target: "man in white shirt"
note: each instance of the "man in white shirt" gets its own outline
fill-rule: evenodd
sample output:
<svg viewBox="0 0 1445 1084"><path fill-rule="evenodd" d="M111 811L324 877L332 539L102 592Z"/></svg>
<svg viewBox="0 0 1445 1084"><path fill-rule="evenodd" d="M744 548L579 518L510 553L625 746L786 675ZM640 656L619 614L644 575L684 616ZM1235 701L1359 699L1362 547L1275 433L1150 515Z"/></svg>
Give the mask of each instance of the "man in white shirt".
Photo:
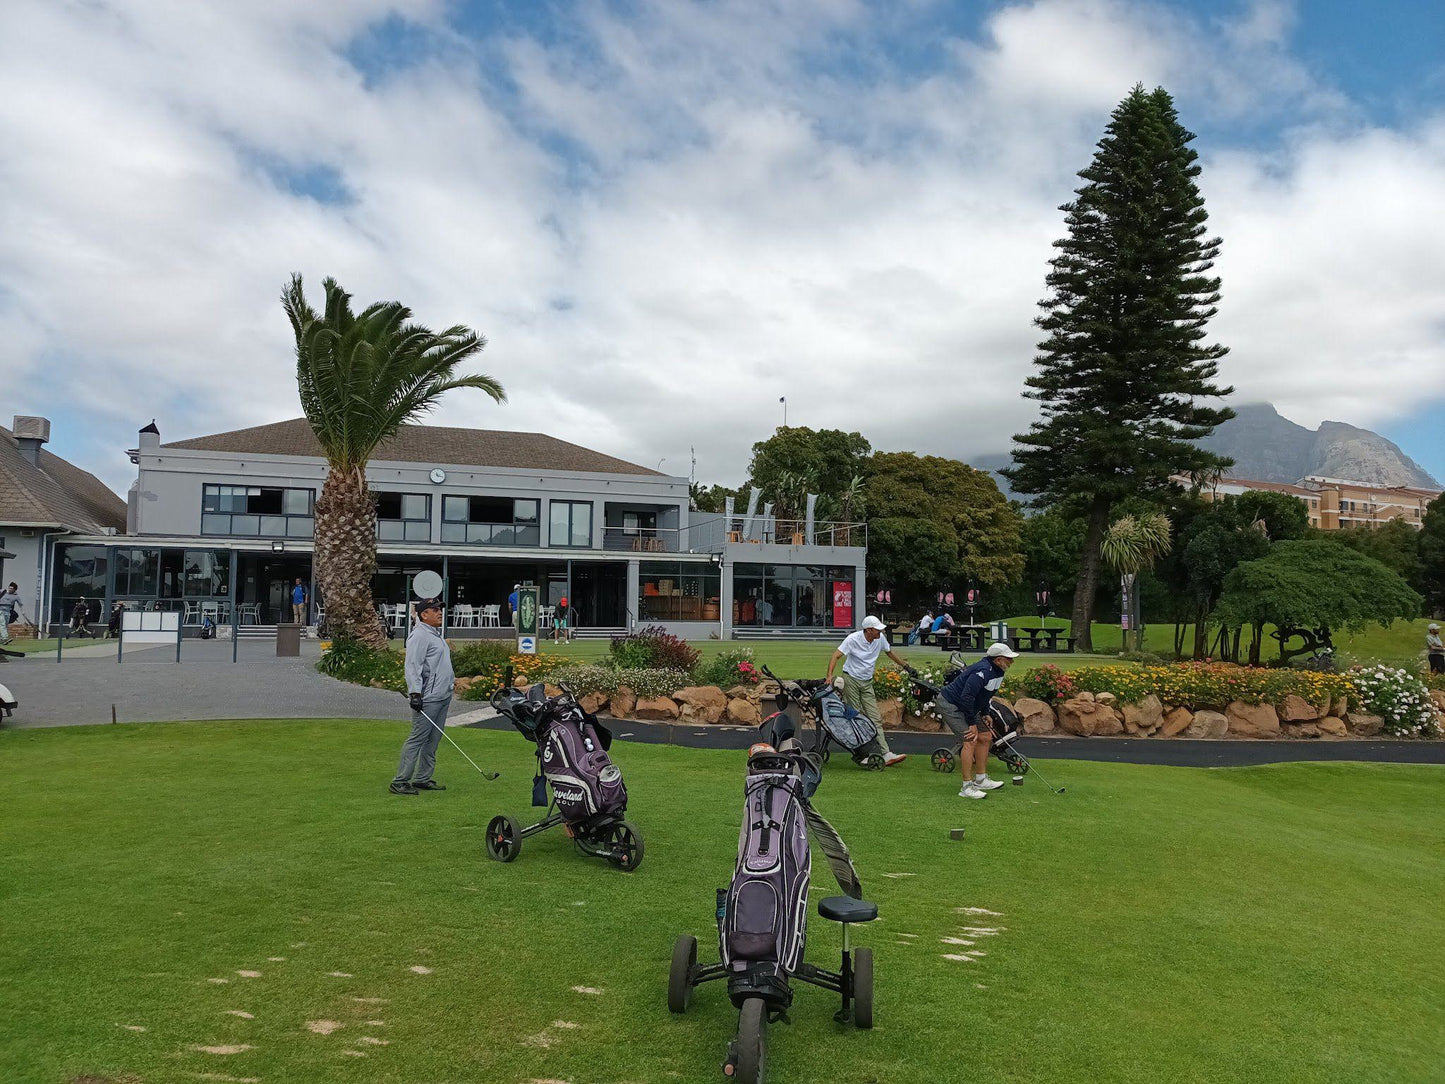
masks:
<svg viewBox="0 0 1445 1084"><path fill-rule="evenodd" d="M884 634L885 626L879 618L870 615L864 618L860 629L848 635L832 655L827 670L827 679L832 682L838 662L843 661L843 681L842 698L844 703L866 716L875 724L885 760L885 766L891 766L906 759L906 755L893 753L887 743L875 694L874 677L878 656L884 653L905 672L913 673L913 669L893 652Z"/></svg>

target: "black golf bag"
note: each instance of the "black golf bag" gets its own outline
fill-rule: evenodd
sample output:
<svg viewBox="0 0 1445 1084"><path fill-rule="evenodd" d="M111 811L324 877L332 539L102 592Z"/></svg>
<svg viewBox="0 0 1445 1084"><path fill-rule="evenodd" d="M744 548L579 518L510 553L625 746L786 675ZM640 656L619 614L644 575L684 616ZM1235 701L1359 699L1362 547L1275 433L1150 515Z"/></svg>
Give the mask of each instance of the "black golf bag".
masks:
<svg viewBox="0 0 1445 1084"><path fill-rule="evenodd" d="M553 714L539 726L537 742L540 770L565 821L576 823L598 815L620 815L626 811L627 793L620 769L610 760L611 732L574 702Z"/></svg>

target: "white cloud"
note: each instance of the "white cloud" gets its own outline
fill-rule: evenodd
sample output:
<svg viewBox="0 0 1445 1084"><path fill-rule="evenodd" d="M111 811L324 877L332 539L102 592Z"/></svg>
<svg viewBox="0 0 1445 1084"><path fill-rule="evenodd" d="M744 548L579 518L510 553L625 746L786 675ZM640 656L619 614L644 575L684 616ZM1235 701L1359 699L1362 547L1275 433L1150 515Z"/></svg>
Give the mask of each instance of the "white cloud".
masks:
<svg viewBox="0 0 1445 1084"><path fill-rule="evenodd" d="M1445 242L1445 137L1440 116L1406 132L1370 128L1287 50L1292 8L1263 1L1232 22L1196 23L1170 5L1108 0L1035 0L998 9L974 39L941 42L942 65L920 74L895 69L875 39L903 23L927 34L929 13L816 0L737 0L700 5L649 0L631 18L588 4L565 36L474 42L450 29L442 3L72 4L12 2L0 51L0 374L17 410L65 413L94 426L118 452L95 467L122 488L133 430L157 413L166 439L295 413L288 334L275 298L290 271L336 276L361 299L401 297L432 323L469 322L492 340L479 366L508 385L509 406L457 394L437 416L447 423L543 430L682 472L693 444L705 480L738 480L751 445L779 421L778 395L788 395L790 422L862 429L877 445L965 455L1001 450L1032 413L1018 394L1038 336L1030 324L1065 201L1113 104L1137 80L1175 89L1186 124L1251 132L1249 143L1202 139L1205 196L1225 241L1219 338L1234 348L1224 370L1246 398L1270 398L1305 423L1330 415L1369 425L1412 408L1445 359L1439 332L1445 299L1431 260ZM354 37L390 14L423 24L440 45L423 63L368 78L346 59ZM334 169L351 200L330 206L277 185L276 169ZM1258 127L1293 118L1287 139L1261 142Z"/></svg>

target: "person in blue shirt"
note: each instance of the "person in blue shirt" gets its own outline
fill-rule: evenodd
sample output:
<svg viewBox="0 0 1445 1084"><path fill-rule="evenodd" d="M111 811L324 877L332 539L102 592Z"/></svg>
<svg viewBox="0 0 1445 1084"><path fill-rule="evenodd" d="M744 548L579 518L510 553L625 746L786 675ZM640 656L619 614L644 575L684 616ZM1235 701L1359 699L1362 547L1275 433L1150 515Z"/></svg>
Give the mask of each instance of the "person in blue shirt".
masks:
<svg viewBox="0 0 1445 1084"><path fill-rule="evenodd" d="M941 691L937 704L940 716L945 725L962 739L961 765L963 783L958 796L973 799L986 798L988 792L1002 785L1001 781L989 780L987 773L987 761L992 739L992 730L987 713L993 696L1001 685L1005 673L1018 654L1004 643L993 643L981 661L959 672Z"/></svg>
<svg viewBox="0 0 1445 1084"><path fill-rule="evenodd" d="M291 600L294 622L303 625L307 623L307 590L301 578L296 578L291 593Z"/></svg>
<svg viewBox="0 0 1445 1084"><path fill-rule="evenodd" d="M518 626L518 609L520 584L514 584L513 588L507 599L512 625L515 631Z"/></svg>

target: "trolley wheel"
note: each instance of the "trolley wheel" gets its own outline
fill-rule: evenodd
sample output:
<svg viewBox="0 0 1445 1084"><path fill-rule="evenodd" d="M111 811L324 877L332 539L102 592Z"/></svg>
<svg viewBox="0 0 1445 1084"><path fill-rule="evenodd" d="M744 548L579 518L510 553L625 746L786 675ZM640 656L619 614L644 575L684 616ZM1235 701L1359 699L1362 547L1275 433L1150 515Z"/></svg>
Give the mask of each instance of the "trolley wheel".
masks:
<svg viewBox="0 0 1445 1084"><path fill-rule="evenodd" d="M854 950L852 973L854 1008L854 1022L860 1029L872 1029L873 1022L874 967L872 949L864 947Z"/></svg>
<svg viewBox="0 0 1445 1084"><path fill-rule="evenodd" d="M610 852L608 859L617 868L629 872L634 871L643 859L644 853L643 839L631 821L623 820L607 829L606 842Z"/></svg>
<svg viewBox="0 0 1445 1084"><path fill-rule="evenodd" d="M681 1014L686 1012L690 1004L693 987L690 977L697 960L697 939L690 935L682 935L675 942L669 976L668 993L668 1007L671 1012Z"/></svg>
<svg viewBox="0 0 1445 1084"><path fill-rule="evenodd" d="M736 1048L737 1055L733 1079L744 1084L764 1084L766 1069L766 1043L767 1017L766 1002L761 998L750 998L745 1000L740 1012Z"/></svg>
<svg viewBox="0 0 1445 1084"><path fill-rule="evenodd" d="M954 753L950 748L942 747L933 751L931 755L931 763L934 770L940 772L950 772L953 768L955 761Z"/></svg>
<svg viewBox="0 0 1445 1084"><path fill-rule="evenodd" d="M1020 776L1026 775L1030 766L1028 760L1016 755L1007 755L1002 758L1006 766L1012 774Z"/></svg>
<svg viewBox="0 0 1445 1084"><path fill-rule="evenodd" d="M488 824L485 836L486 849L489 857L497 861L507 863L514 861L518 857L522 844L521 829L516 819L508 815L496 815Z"/></svg>
<svg viewBox="0 0 1445 1084"><path fill-rule="evenodd" d="M861 762L862 766L869 771L883 771L886 766L884 758L882 754L874 753L866 756Z"/></svg>

